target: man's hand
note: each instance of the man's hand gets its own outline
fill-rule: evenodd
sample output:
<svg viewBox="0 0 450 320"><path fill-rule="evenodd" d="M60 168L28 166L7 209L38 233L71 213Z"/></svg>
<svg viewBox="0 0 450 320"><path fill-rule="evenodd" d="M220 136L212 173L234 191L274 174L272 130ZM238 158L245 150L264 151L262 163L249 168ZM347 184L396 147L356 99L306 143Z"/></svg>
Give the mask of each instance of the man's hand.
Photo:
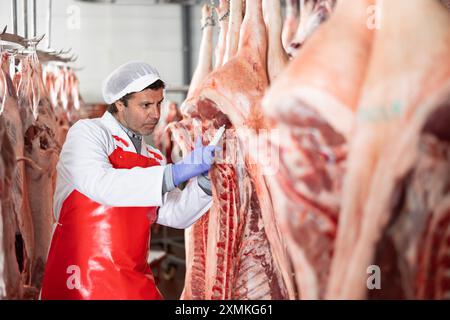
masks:
<svg viewBox="0 0 450 320"><path fill-rule="evenodd" d="M174 185L177 186L182 183L188 180L201 174L209 171L214 161L215 152L221 150L221 148L217 146L203 146L202 141L200 136L196 141L194 150L180 161L176 163L172 166L172 173Z"/></svg>

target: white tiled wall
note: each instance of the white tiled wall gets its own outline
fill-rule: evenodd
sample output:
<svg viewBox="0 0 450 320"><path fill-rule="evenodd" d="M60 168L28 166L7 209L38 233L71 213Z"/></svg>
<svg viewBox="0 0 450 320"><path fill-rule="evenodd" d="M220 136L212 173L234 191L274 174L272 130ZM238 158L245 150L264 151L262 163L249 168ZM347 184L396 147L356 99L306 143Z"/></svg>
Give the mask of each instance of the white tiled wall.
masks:
<svg viewBox="0 0 450 320"><path fill-rule="evenodd" d="M130 60L143 60L155 66L169 85L178 86L183 84L181 16L181 7L177 5L160 5L154 6L130 5L132 6L87 3L71 0L53 0L52 39L52 47L56 49L71 49L78 57L76 64L81 70L77 72L80 80L81 92L87 102L101 102L101 83L108 73L121 64ZM195 6L191 8L192 38L192 60L194 69L197 62L199 44L201 36L200 26L201 6ZM46 32L46 18L47 0L37 0L37 32L39 36ZM0 0L0 28L7 24L10 33L12 29L11 18L11 0ZM19 18L18 29L19 34L23 34L22 21L22 0L18 0L18 6ZM168 95L169 99L181 100L182 96L177 94ZM77 26L77 12L79 12L79 29Z"/></svg>

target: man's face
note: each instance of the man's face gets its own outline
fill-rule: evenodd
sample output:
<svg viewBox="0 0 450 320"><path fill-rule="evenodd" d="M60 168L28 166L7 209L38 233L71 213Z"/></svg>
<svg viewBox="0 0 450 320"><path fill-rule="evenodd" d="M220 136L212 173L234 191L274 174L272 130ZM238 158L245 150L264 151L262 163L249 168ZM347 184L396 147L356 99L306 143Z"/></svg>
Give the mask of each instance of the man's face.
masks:
<svg viewBox="0 0 450 320"><path fill-rule="evenodd" d="M148 135L152 133L159 120L160 116L161 103L162 103L164 99L163 88L157 90L147 89L133 94L128 101L128 105L127 107L120 101L116 103L118 111L117 113L117 117L121 123L131 130L142 135Z"/></svg>

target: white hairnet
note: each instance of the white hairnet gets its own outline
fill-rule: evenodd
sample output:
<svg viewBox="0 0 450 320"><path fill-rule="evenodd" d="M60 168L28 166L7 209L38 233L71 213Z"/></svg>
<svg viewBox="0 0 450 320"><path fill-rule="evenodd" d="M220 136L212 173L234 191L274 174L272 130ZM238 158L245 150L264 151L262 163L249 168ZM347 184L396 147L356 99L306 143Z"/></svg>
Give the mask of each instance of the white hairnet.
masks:
<svg viewBox="0 0 450 320"><path fill-rule="evenodd" d="M102 92L104 100L107 104L112 104L127 94L141 91L156 81L161 79L160 78L158 71L150 65L144 62L133 61L122 65L115 70L103 81Z"/></svg>

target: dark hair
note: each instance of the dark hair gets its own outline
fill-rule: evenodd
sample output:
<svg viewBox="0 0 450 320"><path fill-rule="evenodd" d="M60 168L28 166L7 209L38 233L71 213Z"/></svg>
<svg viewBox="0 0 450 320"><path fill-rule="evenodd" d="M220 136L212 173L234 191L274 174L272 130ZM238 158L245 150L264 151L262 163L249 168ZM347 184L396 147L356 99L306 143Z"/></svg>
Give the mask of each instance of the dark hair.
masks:
<svg viewBox="0 0 450 320"><path fill-rule="evenodd" d="M143 91L148 89L155 90L163 89L165 88L165 84L162 80L158 80L153 83L142 90ZM128 105L128 101L130 100L134 93L130 93L117 100L122 102L125 106L126 108ZM107 106L107 111L108 111L112 114L116 113L118 110L115 104L116 104L117 101Z"/></svg>

